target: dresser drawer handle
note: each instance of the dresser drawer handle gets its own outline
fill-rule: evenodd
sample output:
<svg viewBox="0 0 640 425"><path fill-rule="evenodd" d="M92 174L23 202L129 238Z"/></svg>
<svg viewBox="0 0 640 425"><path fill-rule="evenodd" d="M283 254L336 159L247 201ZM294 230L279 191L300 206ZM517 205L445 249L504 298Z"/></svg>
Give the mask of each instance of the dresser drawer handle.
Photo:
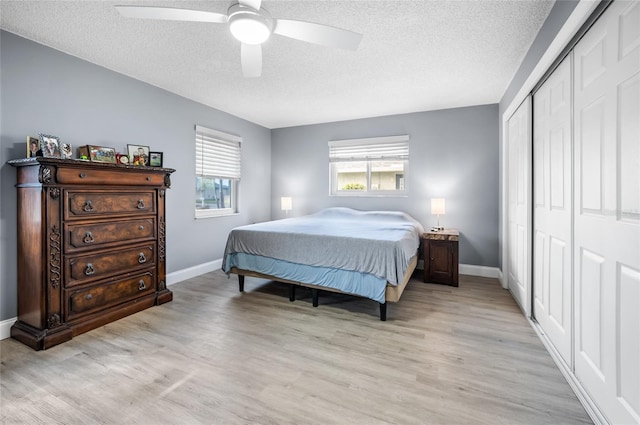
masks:
<svg viewBox="0 0 640 425"><path fill-rule="evenodd" d="M87 175L83 172L82 171L79 175L80 178L85 178L86 176Z"/></svg>
<svg viewBox="0 0 640 425"><path fill-rule="evenodd" d="M153 179L149 176L147 176L146 179L147 181L151 181Z"/></svg>
<svg viewBox="0 0 640 425"><path fill-rule="evenodd" d="M143 225L139 225L138 228L138 230L142 231L143 229L144 231L144 226Z"/></svg>
<svg viewBox="0 0 640 425"><path fill-rule="evenodd" d="M94 274L95 272L95 271L94 267L92 263L88 263L85 270L84 274L87 276L90 276Z"/></svg>
<svg viewBox="0 0 640 425"><path fill-rule="evenodd" d="M86 295L85 298L88 301L92 299L92 294L90 293Z"/></svg>
<svg viewBox="0 0 640 425"><path fill-rule="evenodd" d="M143 200L141 199L139 199L137 203L137 209L145 209L145 205Z"/></svg>
<svg viewBox="0 0 640 425"><path fill-rule="evenodd" d="M83 209L86 212L90 212L94 211L94 206L93 208L92 201L90 200L86 200Z"/></svg>
<svg viewBox="0 0 640 425"><path fill-rule="evenodd" d="M83 242L87 244L92 243L95 241L95 240L91 232L86 232L84 238L83 237Z"/></svg>
<svg viewBox="0 0 640 425"><path fill-rule="evenodd" d="M139 280L138 284L139 286L139 290L141 291L146 289L147 288L145 283L143 279Z"/></svg>
<svg viewBox="0 0 640 425"><path fill-rule="evenodd" d="M139 255L138 262L141 264L146 263L147 260L146 257L143 252L140 252Z"/></svg>

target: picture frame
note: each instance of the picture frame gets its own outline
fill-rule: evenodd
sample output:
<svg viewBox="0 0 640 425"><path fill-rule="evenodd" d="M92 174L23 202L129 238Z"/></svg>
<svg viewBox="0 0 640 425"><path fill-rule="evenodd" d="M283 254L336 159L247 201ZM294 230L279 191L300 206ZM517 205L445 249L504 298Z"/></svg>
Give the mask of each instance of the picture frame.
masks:
<svg viewBox="0 0 640 425"><path fill-rule="evenodd" d="M89 157L92 162L116 163L116 153L114 148L106 147L102 146L88 145Z"/></svg>
<svg viewBox="0 0 640 425"><path fill-rule="evenodd" d="M78 157L80 160L84 160L88 161L90 159L89 156L89 150L88 146L84 145L85 146L80 146L76 149L78 149Z"/></svg>
<svg viewBox="0 0 640 425"><path fill-rule="evenodd" d="M149 155L149 164L147 165L154 167L162 167L163 165L163 153L161 152L150 152Z"/></svg>
<svg viewBox="0 0 640 425"><path fill-rule="evenodd" d="M61 158L60 142L60 138L56 136L44 134L41 133L39 136L41 150L44 157L54 157Z"/></svg>
<svg viewBox="0 0 640 425"><path fill-rule="evenodd" d="M127 151L130 165L148 166L150 149L149 146L128 144L127 147Z"/></svg>
<svg viewBox="0 0 640 425"><path fill-rule="evenodd" d="M41 148L40 139L36 137L31 136L27 136L26 153L28 158L30 157L43 156L43 154Z"/></svg>
<svg viewBox="0 0 640 425"><path fill-rule="evenodd" d="M73 155L72 145L68 143L61 143L60 145L61 157L65 159L70 159L74 156Z"/></svg>
<svg viewBox="0 0 640 425"><path fill-rule="evenodd" d="M117 153L116 156L116 161L118 164L125 165L129 165L129 159L128 155L120 153Z"/></svg>

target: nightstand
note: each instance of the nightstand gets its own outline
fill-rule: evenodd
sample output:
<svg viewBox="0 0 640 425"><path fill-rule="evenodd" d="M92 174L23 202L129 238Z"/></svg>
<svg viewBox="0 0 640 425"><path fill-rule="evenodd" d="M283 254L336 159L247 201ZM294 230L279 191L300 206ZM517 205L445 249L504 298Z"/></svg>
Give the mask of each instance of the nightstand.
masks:
<svg viewBox="0 0 640 425"><path fill-rule="evenodd" d="M445 284L458 287L458 248L459 232L454 229L446 229L439 231L427 231L422 235L423 243L424 277L424 282Z"/></svg>

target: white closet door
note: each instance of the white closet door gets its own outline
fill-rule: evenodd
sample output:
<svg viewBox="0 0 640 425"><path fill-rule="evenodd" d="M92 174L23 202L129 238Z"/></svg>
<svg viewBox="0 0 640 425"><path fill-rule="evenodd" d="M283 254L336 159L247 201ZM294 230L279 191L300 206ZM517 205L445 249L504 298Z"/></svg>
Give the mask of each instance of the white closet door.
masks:
<svg viewBox="0 0 640 425"><path fill-rule="evenodd" d="M575 374L612 424L640 423L640 2L616 0L605 12L575 48L575 174L576 180L574 209L576 318Z"/></svg>
<svg viewBox="0 0 640 425"><path fill-rule="evenodd" d="M531 314L530 260L530 207L531 191L530 172L531 144L531 99L529 95L509 119L508 124L507 145L508 165L508 195L507 276L509 289L527 317Z"/></svg>
<svg viewBox="0 0 640 425"><path fill-rule="evenodd" d="M572 366L572 315L572 185L572 127L571 104L571 58L567 57L533 96L533 151L534 163L533 190L534 194L533 243L533 301L534 316L567 365Z"/></svg>

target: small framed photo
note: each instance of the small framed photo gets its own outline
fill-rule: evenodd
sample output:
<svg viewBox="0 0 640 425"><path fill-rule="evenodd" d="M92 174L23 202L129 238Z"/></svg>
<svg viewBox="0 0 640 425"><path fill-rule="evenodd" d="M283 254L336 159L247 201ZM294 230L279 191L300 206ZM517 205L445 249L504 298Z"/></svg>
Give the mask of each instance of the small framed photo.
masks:
<svg viewBox="0 0 640 425"><path fill-rule="evenodd" d="M89 160L89 149L87 145L78 147L78 158L82 160Z"/></svg>
<svg viewBox="0 0 640 425"><path fill-rule="evenodd" d="M39 137L41 149L44 157L61 157L60 145L60 141L59 137L45 134L40 134Z"/></svg>
<svg viewBox="0 0 640 425"><path fill-rule="evenodd" d="M162 167L163 165L163 153L161 152L150 152L149 155L149 164L147 165L154 167Z"/></svg>
<svg viewBox="0 0 640 425"><path fill-rule="evenodd" d="M116 154L116 159L117 163L124 165L129 165L129 159L128 155L119 153Z"/></svg>
<svg viewBox="0 0 640 425"><path fill-rule="evenodd" d="M116 163L116 153L114 148L100 146L88 145L89 157L92 162L97 162Z"/></svg>
<svg viewBox="0 0 640 425"><path fill-rule="evenodd" d="M40 139L32 136L28 136L27 139L27 157L30 157L43 156L43 154L41 148Z"/></svg>
<svg viewBox="0 0 640 425"><path fill-rule="evenodd" d="M67 159L71 159L73 155L73 152L71 144L67 143L61 143L60 146L61 153L61 157Z"/></svg>
<svg viewBox="0 0 640 425"><path fill-rule="evenodd" d="M127 144L127 151L129 159L129 163L132 165L147 166L149 165L149 156L150 150L149 146L139 145L135 145Z"/></svg>

